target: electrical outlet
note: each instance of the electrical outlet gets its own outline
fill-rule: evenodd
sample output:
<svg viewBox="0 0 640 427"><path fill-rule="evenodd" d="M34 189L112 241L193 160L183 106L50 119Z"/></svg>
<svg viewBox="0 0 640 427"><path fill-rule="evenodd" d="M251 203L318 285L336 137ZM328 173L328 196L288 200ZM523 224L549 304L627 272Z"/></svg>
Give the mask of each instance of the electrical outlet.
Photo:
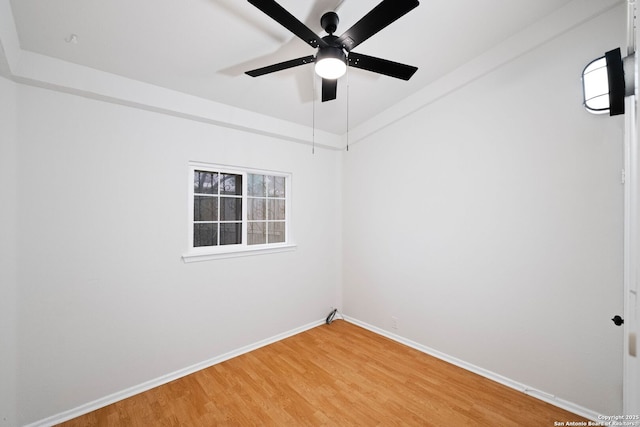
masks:
<svg viewBox="0 0 640 427"><path fill-rule="evenodd" d="M391 319L391 325L392 329L398 329L398 318L394 316L392 316Z"/></svg>

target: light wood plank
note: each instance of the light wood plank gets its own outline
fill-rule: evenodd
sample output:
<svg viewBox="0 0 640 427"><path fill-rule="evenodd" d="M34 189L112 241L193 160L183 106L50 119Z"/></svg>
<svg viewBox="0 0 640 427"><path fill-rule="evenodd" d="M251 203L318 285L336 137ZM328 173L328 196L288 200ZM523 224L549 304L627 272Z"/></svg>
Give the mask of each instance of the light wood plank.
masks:
<svg viewBox="0 0 640 427"><path fill-rule="evenodd" d="M329 325L324 325L227 361L62 424L66 427L84 426L116 426L309 425L338 425L342 426L383 425L458 426L553 426L555 421L587 421L580 417L344 321L338 320Z"/></svg>

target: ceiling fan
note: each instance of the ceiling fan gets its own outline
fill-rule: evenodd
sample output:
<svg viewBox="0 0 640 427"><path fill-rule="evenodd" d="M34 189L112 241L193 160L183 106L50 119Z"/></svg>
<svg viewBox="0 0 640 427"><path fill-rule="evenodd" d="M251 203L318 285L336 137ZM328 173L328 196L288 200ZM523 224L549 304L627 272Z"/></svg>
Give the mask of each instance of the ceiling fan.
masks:
<svg viewBox="0 0 640 427"><path fill-rule="evenodd" d="M319 22L328 35L320 37L281 6L275 0L247 0L253 5L289 30L312 47L318 49L316 54L290 60L245 72L250 76L255 77L310 63L315 63L315 71L322 79L322 102L336 99L337 89L337 79L345 73L347 66L358 68L408 81L418 69L416 67L357 53L351 50L419 5L419 0L384 0L339 37L334 35L340 19L335 12L326 12Z"/></svg>

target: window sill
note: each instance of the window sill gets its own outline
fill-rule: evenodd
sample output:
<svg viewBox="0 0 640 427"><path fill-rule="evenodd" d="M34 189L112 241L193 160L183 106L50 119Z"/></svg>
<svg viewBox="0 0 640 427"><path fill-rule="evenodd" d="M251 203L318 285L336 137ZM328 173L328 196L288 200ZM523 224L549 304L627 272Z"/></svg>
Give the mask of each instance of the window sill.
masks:
<svg viewBox="0 0 640 427"><path fill-rule="evenodd" d="M290 243L289 244L273 245L266 247L244 247L237 249L232 249L216 252L193 252L187 253L182 256L183 261L186 263L232 258L275 253L294 251L298 245Z"/></svg>

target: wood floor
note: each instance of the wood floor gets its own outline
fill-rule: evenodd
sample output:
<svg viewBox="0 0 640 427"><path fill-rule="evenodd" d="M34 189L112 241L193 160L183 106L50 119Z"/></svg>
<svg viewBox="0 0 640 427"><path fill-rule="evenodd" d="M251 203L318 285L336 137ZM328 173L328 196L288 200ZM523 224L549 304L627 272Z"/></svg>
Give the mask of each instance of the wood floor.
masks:
<svg viewBox="0 0 640 427"><path fill-rule="evenodd" d="M66 426L195 426L237 425L312 426L320 425L343 426L402 426L553 426L555 421L587 421L570 413L341 320L337 320L330 325L324 325L227 361L62 424Z"/></svg>

